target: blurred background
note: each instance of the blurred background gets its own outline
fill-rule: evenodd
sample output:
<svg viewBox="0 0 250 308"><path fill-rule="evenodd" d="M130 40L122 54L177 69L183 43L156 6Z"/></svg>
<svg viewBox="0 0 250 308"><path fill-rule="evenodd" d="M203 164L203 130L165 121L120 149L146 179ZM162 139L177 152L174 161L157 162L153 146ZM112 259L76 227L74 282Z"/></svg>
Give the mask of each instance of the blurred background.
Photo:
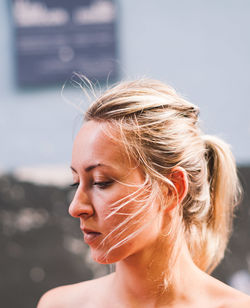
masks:
<svg viewBox="0 0 250 308"><path fill-rule="evenodd" d="M35 307L39 298L46 290L59 285L77 282L106 274L110 269L92 262L87 247L83 244L78 222L67 214L68 205L73 195L68 186L72 181L69 169L73 139L81 121L81 111L90 103L78 84L79 80L72 72L82 73L92 80L99 90L120 80L147 77L161 80L171 85L201 109L201 125L205 132L218 135L232 145L232 150L236 158L240 176L245 192L244 199L236 214L234 231L225 258L213 275L236 288L250 294L250 107L249 99L250 45L250 2L246 0L223 0L219 1L193 0L171 0L146 1L119 0L115 1L101 0L2 0L0 4L0 76L0 139L1 143L0 158L0 307Z"/></svg>

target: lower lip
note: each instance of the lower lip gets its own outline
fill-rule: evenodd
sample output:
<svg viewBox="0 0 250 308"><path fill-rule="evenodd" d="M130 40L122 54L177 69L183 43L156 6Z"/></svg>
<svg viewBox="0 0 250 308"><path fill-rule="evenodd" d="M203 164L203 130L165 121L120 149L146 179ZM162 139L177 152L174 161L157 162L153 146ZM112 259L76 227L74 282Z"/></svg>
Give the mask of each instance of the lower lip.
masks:
<svg viewBox="0 0 250 308"><path fill-rule="evenodd" d="M88 233L85 233L84 231L84 241L89 245L93 243L101 234L101 233L92 232Z"/></svg>

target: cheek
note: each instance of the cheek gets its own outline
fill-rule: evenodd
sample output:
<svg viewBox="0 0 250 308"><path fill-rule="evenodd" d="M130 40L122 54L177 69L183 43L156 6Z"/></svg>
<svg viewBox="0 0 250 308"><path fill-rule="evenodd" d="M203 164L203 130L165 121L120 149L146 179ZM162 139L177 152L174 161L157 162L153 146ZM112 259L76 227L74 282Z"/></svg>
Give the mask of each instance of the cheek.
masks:
<svg viewBox="0 0 250 308"><path fill-rule="evenodd" d="M103 243L102 249L94 250L92 252L93 259L100 263L112 263L117 262L153 244L158 238L160 230L159 225L160 217L149 204L148 210L144 211L133 217L136 214L134 209L139 206L131 201L116 213L111 216L112 217L107 218L113 209L103 210L103 216L108 219L103 220L103 230L105 234L105 239Z"/></svg>
<svg viewBox="0 0 250 308"><path fill-rule="evenodd" d="M99 191L94 196L93 200L98 220L103 229L106 234L108 242L114 244L114 243L127 237L131 234L141 229L150 227L154 221L157 214L156 204L147 204L147 196L141 191L137 194L137 189L120 185L116 185L115 187L107 190Z"/></svg>
<svg viewBox="0 0 250 308"><path fill-rule="evenodd" d="M118 211L121 213L123 212L123 207L125 212L129 211L128 207L125 205L130 202L131 195L134 191L135 190L131 191L131 188L127 187L126 186L117 184L114 188L110 188L106 190L93 192L92 198L92 202L94 206L97 213L98 214L102 217L106 217L107 216L114 211L116 211L120 208L122 209ZM122 206L124 203L124 207ZM131 206L130 209L131 211Z"/></svg>
<svg viewBox="0 0 250 308"><path fill-rule="evenodd" d="M150 228L154 220L154 216L152 213L150 205L145 207L139 202L131 201L126 204L121 203L111 209L105 213L105 217L107 218L105 222L105 227L107 231L112 232L111 236L108 237L110 243L116 243L130 237L133 238L133 235L139 234L146 229Z"/></svg>

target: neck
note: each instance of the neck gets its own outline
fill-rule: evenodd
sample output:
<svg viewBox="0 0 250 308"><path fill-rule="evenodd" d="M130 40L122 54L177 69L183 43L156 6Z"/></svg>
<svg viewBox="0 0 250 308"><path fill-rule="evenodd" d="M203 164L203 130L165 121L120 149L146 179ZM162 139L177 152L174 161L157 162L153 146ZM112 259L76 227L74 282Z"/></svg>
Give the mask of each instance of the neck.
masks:
<svg viewBox="0 0 250 308"><path fill-rule="evenodd" d="M200 286L200 282L204 274L194 265L186 245L183 245L174 264L170 264L171 268L169 268L169 257L167 253L163 254L164 247L160 241L155 247L141 251L117 263L116 268L116 272L114 276L118 294L129 302L137 303L138 307L141 306L148 304L157 304L164 303L164 304L181 301L189 301L192 293ZM166 255L163 261L162 259L162 255ZM141 303L138 302L139 299Z"/></svg>

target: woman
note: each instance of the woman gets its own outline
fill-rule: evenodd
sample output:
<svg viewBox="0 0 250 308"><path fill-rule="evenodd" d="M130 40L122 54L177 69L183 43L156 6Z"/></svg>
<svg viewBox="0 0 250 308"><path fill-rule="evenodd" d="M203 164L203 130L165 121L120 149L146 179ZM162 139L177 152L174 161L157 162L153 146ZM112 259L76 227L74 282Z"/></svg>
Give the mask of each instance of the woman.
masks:
<svg viewBox="0 0 250 308"><path fill-rule="evenodd" d="M204 135L198 125L198 108L182 98L171 88L157 81L149 80L138 80L131 82L123 82L107 91L90 106L86 113L85 121L74 142L72 160L73 186L78 187L68 212L73 216L80 219L80 227L83 233L85 242L90 246L92 257L95 261L105 264L116 263L116 269L114 273L95 280L57 288L46 293L40 301L38 308L53 307L184 307L233 307L250 308L250 297L222 283L209 275L223 257L230 232L233 210L238 201L240 192L234 160L227 144L215 137Z"/></svg>

